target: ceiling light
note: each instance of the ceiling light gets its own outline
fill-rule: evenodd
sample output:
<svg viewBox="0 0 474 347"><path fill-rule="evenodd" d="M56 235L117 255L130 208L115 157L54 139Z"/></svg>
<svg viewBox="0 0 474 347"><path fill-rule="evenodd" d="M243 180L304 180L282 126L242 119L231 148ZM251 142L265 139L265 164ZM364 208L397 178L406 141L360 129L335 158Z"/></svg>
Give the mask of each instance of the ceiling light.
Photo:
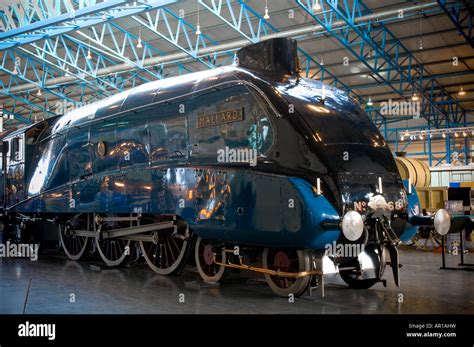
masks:
<svg viewBox="0 0 474 347"><path fill-rule="evenodd" d="M423 39L424 38L420 37L419 44L419 50L423 50Z"/></svg>
<svg viewBox="0 0 474 347"><path fill-rule="evenodd" d="M467 134L464 130L462 134L464 138L465 136L466 138Z"/></svg>
<svg viewBox="0 0 474 347"><path fill-rule="evenodd" d="M315 2L312 8L315 13L318 12L320 12L322 8L320 2L319 4L319 0L315 0Z"/></svg>
<svg viewBox="0 0 474 347"><path fill-rule="evenodd" d="M463 87L461 87L458 93L459 96L463 96L467 93L463 90Z"/></svg>
<svg viewBox="0 0 474 347"><path fill-rule="evenodd" d="M269 20L270 19L268 7L266 6L265 8L264 17L262 17L266 20Z"/></svg>
<svg viewBox="0 0 474 347"><path fill-rule="evenodd" d="M445 138L446 138L446 133L442 133L442 137Z"/></svg>
<svg viewBox="0 0 474 347"><path fill-rule="evenodd" d="M42 96L42 94L41 89L38 89L37 96Z"/></svg>
<svg viewBox="0 0 474 347"><path fill-rule="evenodd" d="M368 106L372 106L373 104L372 99L371 101L371 97L370 96L366 104Z"/></svg>
<svg viewBox="0 0 474 347"><path fill-rule="evenodd" d="M454 134L456 138L460 136L459 135L456 131Z"/></svg>
<svg viewBox="0 0 474 347"><path fill-rule="evenodd" d="M412 101L418 101L419 99L416 93L415 92L411 98Z"/></svg>
<svg viewBox="0 0 474 347"><path fill-rule="evenodd" d="M140 37L139 36L137 46L136 47L140 49L143 48L142 42Z"/></svg>
<svg viewBox="0 0 474 347"><path fill-rule="evenodd" d="M86 58L87 59L89 60L92 59L91 53L89 49L88 48L88 52Z"/></svg>
<svg viewBox="0 0 474 347"><path fill-rule="evenodd" d="M197 23L196 30L195 34L197 35L201 35L200 25L198 24Z"/></svg>

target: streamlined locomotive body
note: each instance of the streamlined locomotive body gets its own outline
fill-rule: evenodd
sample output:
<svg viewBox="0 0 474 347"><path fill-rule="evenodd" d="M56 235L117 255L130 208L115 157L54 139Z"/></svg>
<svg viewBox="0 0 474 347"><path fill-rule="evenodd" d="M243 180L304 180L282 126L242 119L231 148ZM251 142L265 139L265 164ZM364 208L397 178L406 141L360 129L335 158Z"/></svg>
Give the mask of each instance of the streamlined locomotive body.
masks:
<svg viewBox="0 0 474 347"><path fill-rule="evenodd" d="M197 268L204 281L218 281L228 267L258 271L264 274L271 288L279 295L301 295L314 277L322 274L328 260L350 286L366 289L381 280L388 257L398 285L398 263L397 246L401 239L410 238L416 229L411 222L420 213L416 195L403 185L390 151L379 131L356 102L343 91L298 76L295 41L277 39L245 47L237 55L239 64L148 83L101 101L8 134L3 140L3 162L5 170L5 188L4 211L10 222L30 226L41 220L56 224L63 249L75 261L87 253L92 243L108 265L120 265L130 254L131 246L138 245L152 270L164 275L178 274L193 252ZM362 246L356 254L329 252L327 247L336 244Z"/></svg>

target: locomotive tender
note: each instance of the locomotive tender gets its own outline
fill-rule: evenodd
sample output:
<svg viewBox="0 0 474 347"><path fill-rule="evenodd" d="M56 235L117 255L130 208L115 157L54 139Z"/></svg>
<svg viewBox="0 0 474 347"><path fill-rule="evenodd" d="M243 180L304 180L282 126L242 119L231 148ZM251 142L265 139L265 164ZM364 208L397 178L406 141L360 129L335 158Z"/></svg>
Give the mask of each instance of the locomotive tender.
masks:
<svg viewBox="0 0 474 347"><path fill-rule="evenodd" d="M200 275L205 281L218 282L228 267L262 272L272 290L279 295L301 295L315 277L323 274L328 263L339 272L344 281L354 288L368 288L381 280L388 257L398 286L398 243L412 237L417 228L413 223L419 213L419 204L413 187L404 186L391 153L379 131L356 102L344 92L299 76L296 41L280 38L244 47L237 54L238 64L148 83L54 118L48 119L10 133L3 137L4 211L6 223L28 228L40 221L54 223L64 251L70 259L77 260L89 252L93 245L108 266L119 265L129 257L132 244L139 245L146 262L156 272L163 275L179 274L192 251ZM327 253L327 246L335 244L362 245L357 254ZM439 230L449 229L449 215L443 210L437 216Z"/></svg>

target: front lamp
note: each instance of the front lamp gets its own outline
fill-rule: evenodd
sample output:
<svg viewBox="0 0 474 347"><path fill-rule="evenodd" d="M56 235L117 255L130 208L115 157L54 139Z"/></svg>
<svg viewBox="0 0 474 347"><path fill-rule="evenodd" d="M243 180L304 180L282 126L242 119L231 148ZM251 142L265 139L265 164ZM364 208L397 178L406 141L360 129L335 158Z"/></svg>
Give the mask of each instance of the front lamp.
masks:
<svg viewBox="0 0 474 347"><path fill-rule="evenodd" d="M355 241L359 239L362 235L364 228L364 223L362 217L358 212L354 211L348 211L344 216L342 222L342 230L345 237L347 239L350 241Z"/></svg>

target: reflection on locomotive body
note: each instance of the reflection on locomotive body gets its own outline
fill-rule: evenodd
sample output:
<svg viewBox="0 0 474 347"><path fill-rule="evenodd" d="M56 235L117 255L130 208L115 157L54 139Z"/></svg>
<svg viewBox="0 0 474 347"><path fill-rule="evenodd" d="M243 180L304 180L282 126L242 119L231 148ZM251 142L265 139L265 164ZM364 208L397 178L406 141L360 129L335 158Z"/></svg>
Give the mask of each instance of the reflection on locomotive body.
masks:
<svg viewBox="0 0 474 347"><path fill-rule="evenodd" d="M64 250L69 258L76 260L96 249L107 265L117 266L131 256L130 247L138 246L150 267L161 275L177 274L193 256L201 277L206 281L219 281L228 267L262 272L273 291L280 295L301 295L314 278L321 275L328 260L350 286L366 289L381 280L386 261L389 257L398 285L398 260L396 247L401 239L410 237L414 229L409 222L413 215L407 205L418 204L414 196L407 194L391 154L378 130L357 103L344 92L298 75L296 59L296 42L284 39L275 39L246 47L239 51L240 66L223 67L145 84L104 100L10 133L3 137L3 160L5 187L4 207L8 224L40 232L41 228L34 228L38 220L54 223ZM325 246L334 242L364 244L363 251L355 257L325 255ZM218 151L237 148L253 150L257 156L255 165L240 161L218 161ZM371 207L354 212L354 206L362 202ZM390 209L383 201L398 201L397 209Z"/></svg>

